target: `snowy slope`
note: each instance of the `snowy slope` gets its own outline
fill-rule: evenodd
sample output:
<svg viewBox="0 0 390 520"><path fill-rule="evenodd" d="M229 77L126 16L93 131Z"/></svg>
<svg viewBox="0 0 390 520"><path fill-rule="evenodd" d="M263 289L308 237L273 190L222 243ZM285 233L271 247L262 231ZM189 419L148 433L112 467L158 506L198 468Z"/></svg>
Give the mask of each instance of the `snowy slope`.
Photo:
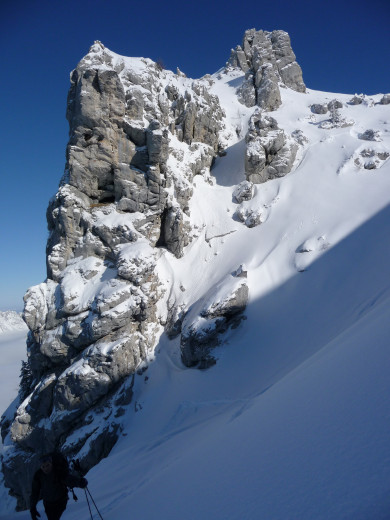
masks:
<svg viewBox="0 0 390 520"><path fill-rule="evenodd" d="M90 488L105 519L135 518L152 519L305 520L322 519L385 520L390 515L390 429L390 390L388 342L390 327L390 160L379 161L377 169L364 168L364 163L390 150L390 106L379 105L380 95L365 99L361 105L346 105L351 96L310 91L306 95L282 88L283 104L272 116L288 134L300 129L305 137L293 171L283 178L256 185L255 197L242 208L259 210L263 224L250 229L237 219L233 191L244 178L244 137L252 110L238 103L234 89L242 80L236 73L214 75L213 93L218 94L227 116L225 137L228 154L216 160L211 183L200 176L196 178L190 216L199 233L180 260L167 253L158 259L158 273L186 309L196 305L229 281L229 274L243 264L247 270L250 299L245 319L239 327L226 333L224 344L216 349L217 365L206 371L185 368L181 362L178 342L162 336L149 369L135 378L133 403L127 412L123 435L109 456L89 473ZM335 98L343 102L342 117L354 125L327 129L328 115L313 115L309 107L314 103L327 103ZM84 498L78 504L70 504L64 518L88 519L90 515ZM367 141L361 138L368 128L377 131L377 141ZM0 518L29 518L25 512Z"/></svg>
<svg viewBox="0 0 390 520"><path fill-rule="evenodd" d="M24 321L20 313L13 311L0 311L0 335L6 332L21 331L28 331L27 326Z"/></svg>
<svg viewBox="0 0 390 520"><path fill-rule="evenodd" d="M17 396L21 366L21 361L26 359L26 342L28 329L20 314L14 311L2 311L0 314L0 416Z"/></svg>
<svg viewBox="0 0 390 520"><path fill-rule="evenodd" d="M4 413L11 403L14 401L18 394L19 380L22 362L27 359L26 346L27 332L26 325L23 329L4 332L0 334L0 416ZM0 439L0 446L2 446L1 437Z"/></svg>
<svg viewBox="0 0 390 520"><path fill-rule="evenodd" d="M13 311L1 311L0 314L0 417L17 395L18 391L21 366L21 362L26 359L26 342L28 329L20 313Z"/></svg>

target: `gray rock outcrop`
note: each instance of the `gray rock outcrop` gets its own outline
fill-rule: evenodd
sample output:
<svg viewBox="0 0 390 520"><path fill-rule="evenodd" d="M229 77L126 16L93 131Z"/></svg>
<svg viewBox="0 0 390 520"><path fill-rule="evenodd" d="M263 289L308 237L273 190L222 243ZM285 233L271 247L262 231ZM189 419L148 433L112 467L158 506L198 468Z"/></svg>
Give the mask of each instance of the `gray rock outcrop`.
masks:
<svg viewBox="0 0 390 520"><path fill-rule="evenodd" d="M315 104L311 105L311 112L315 114L325 114L329 111L328 106L325 102L325 104Z"/></svg>
<svg viewBox="0 0 390 520"><path fill-rule="evenodd" d="M71 456L78 456L84 470L88 470L110 451L120 432L123 407L131 401L132 378L154 347L162 329L155 311L164 291L155 269L162 247L179 258L189 241L189 201L192 195L192 180L195 175L207 175L213 160L220 150L219 134L223 124L223 114L218 98L210 93L210 79L193 81L166 71L150 60L139 58L124 58L111 52L97 41L72 73L67 107L70 135L67 148L65 172L58 191L48 206L47 281L29 289L25 296L24 318L30 330L28 338L28 360L23 381L23 397L15 409L9 409L2 419L2 435L7 454L2 461L5 483L18 500L18 508L26 507L32 477L25 470L25 461L33 468L40 453L58 449Z"/></svg>
<svg viewBox="0 0 390 520"><path fill-rule="evenodd" d="M363 132L364 133L359 133L358 136L359 139L369 141L381 141L380 132L376 130L370 129L368 129Z"/></svg>
<svg viewBox="0 0 390 520"><path fill-rule="evenodd" d="M364 96L363 94L359 95L355 94L348 102L348 104L353 105L358 105L362 104L363 100L364 100Z"/></svg>
<svg viewBox="0 0 390 520"><path fill-rule="evenodd" d="M260 209L256 208L248 208L242 205L237 208L235 213L235 217L245 224L247 227L252 228L257 226L261 224L262 220L262 213Z"/></svg>
<svg viewBox="0 0 390 520"><path fill-rule="evenodd" d="M381 168L385 162L389 159L390 153L384 150L376 150L369 148L364 148L357 153L353 160L355 166L361 169L369 170L373 170Z"/></svg>
<svg viewBox="0 0 390 520"><path fill-rule="evenodd" d="M252 199L254 195L254 186L252 182L248 181L242 181L235 189L233 193L233 197L234 201L240 204L244 201L247 201Z"/></svg>
<svg viewBox="0 0 390 520"><path fill-rule="evenodd" d="M328 103L328 108L331 112L335 110L343 108L343 104L340 100L334 99Z"/></svg>
<svg viewBox="0 0 390 520"><path fill-rule="evenodd" d="M298 146L297 142L293 139L289 138L284 131L279 128L275 119L269 116L263 116L259 109L250 117L248 132L245 139L247 144L245 159L245 172L248 181L256 184L266 182L267 180L283 176L290 172L296 157Z"/></svg>
<svg viewBox="0 0 390 520"><path fill-rule="evenodd" d="M192 308L184 318L181 328L181 352L183 363L189 367L197 366L203 370L215 364L215 358L212 354L213 349L221 343L221 336L228 328L237 326L241 320L248 301L249 293L246 278L246 273L243 269L239 269L226 279L222 280L217 286L212 288L208 294Z"/></svg>
<svg viewBox="0 0 390 520"><path fill-rule="evenodd" d="M296 60L295 55L291 47L289 35L282 30L270 32L259 30L251 29L245 32L242 45L231 51L231 55L227 65L241 69L245 74L245 80L238 92L239 98L243 104L249 107L256 105L268 111L276 110L281 105L281 97L279 88L280 84L299 92L305 92L306 88L302 78L302 71Z"/></svg>

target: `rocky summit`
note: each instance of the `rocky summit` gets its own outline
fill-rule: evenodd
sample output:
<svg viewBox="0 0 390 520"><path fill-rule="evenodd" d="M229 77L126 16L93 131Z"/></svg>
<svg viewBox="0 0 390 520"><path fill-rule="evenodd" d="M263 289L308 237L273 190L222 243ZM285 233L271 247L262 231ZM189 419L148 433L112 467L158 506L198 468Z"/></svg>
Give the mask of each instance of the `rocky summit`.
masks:
<svg viewBox="0 0 390 520"><path fill-rule="evenodd" d="M132 401L134 377L145 370L163 333L170 338L179 338L181 361L188 367L207 369L217 362L212 352L228 329L241 327L249 295L246 265L237 265L221 279L210 278L209 290L187 299L185 286L173 287L170 272L177 261L191 254L191 244L199 239L212 248L212 242L236 230L214 234L196 223L191 202L198 179L215 189L214 168L222 168L227 148L235 149L243 168L241 181L234 187L233 200L238 207L230 222L251 228L262 224L264 213L244 205L254 197L258 184L287 175L298 163L307 140L300 130L283 129L272 114L281 106L283 89L305 94L306 88L287 33L280 31L267 31L246 30L242 43L233 50L225 66L215 74L194 81L178 70L176 74L149 59L121 57L96 41L71 74L67 108L70 136L66 151L66 166L58 191L48 206L47 281L29 289L25 296L24 319L28 326L28 361L24 366L18 401L2 417L3 458L2 465L6 485L18 501L18 508L27 508L32 473L40 454L56 449L79 459L83 470L87 471L110 452L120 433L124 413ZM333 111L327 125L342 125L336 107L313 106L308 108L308 117ZM234 89L234 102L223 104L222 99L225 88ZM371 162L387 160L381 150ZM201 264L193 275L202 277ZM376 140L373 131L363 139ZM356 97L351 106L364 101Z"/></svg>
<svg viewBox="0 0 390 520"><path fill-rule="evenodd" d="M296 57L291 47L289 35L281 30L270 32L260 30L250 29L244 35L242 46L238 45L231 53L229 64L234 67L239 67L245 74L245 80L238 92L239 98L246 106L251 107L256 105L266 110L274 110L280 106L281 98L279 85L288 87L299 92L305 92L306 88L302 78L302 70L296 61Z"/></svg>

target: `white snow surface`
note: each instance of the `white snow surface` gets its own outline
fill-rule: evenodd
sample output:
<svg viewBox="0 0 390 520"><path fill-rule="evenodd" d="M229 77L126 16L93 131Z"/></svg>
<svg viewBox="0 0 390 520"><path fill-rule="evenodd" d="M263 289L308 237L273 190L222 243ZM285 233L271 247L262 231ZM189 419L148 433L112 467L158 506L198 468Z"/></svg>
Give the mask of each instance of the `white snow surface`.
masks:
<svg viewBox="0 0 390 520"><path fill-rule="evenodd" d="M22 317L21 313L14 311L0 311L0 336L4 333L20 331L27 331L28 329Z"/></svg>
<svg viewBox="0 0 390 520"><path fill-rule="evenodd" d="M181 364L178 339L170 341L162 334L149 368L135 379L133 402L127 411L122 435L110 455L88 473L89 487L105 520L123 518L209 520L384 520L390 518L390 240L390 161L381 159L374 169L366 169L356 158L365 147L390 153L390 106L378 105L381 95L373 96L357 106L345 104L353 96L307 90L305 94L281 88L283 105L271 115L288 135L299 129L308 140L301 145L292 173L255 187L253 199L242 203L243 207L261 212L263 223L250 229L233 217L238 207L232 193L244 178L244 136L252 111L238 102L234 90L242 79L237 72L218 72L210 91L218 95L226 114L226 156L218 158L209 178L196 176L191 204L191 224L198 232L180 260L165 252L155 261L159 277L172 290L166 295L187 309L199 309L223 297L234 272L242 265L247 272L250 300L240 327L226 332L223 344L214 351L218 364L205 371L186 368ZM89 284L94 276L103 276L100 265L78 270L80 279L75 280L74 305L80 310L97 290L105 291L104 278L99 287ZM309 105L328 102L336 98L344 103L340 116L355 125L331 129L323 124L330 115L312 115ZM70 502L63 519L90 519L86 501L81 490L79 503ZM12 500L2 500L1 519L26 519L28 513L11 513ZM368 129L376 130L382 141L373 143L358 138ZM2 394L15 395L15 386L1 381Z"/></svg>
<svg viewBox="0 0 390 520"><path fill-rule="evenodd" d="M0 417L7 408L8 408L18 395L19 380L22 363L27 357L26 349L27 329L25 324L23 328L1 333L0 336ZM0 437L0 447L2 445ZM4 311L7 312L14 312L12 311Z"/></svg>

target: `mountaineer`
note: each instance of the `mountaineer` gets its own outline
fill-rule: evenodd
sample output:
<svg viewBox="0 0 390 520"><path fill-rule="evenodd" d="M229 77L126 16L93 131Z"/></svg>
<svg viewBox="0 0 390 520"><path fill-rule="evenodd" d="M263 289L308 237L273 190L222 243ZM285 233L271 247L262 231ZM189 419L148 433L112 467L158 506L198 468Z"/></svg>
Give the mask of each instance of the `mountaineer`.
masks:
<svg viewBox="0 0 390 520"><path fill-rule="evenodd" d="M47 454L40 458L40 467L34 475L32 483L32 490L30 498L30 511L32 520L37 520L40 515L36 507L39 500L42 499L46 514L48 520L60 520L61 516L66 509L68 498L68 488L72 489L75 487L86 488L88 484L87 480L83 477L76 476L70 473L68 463L65 457L59 453Z"/></svg>

